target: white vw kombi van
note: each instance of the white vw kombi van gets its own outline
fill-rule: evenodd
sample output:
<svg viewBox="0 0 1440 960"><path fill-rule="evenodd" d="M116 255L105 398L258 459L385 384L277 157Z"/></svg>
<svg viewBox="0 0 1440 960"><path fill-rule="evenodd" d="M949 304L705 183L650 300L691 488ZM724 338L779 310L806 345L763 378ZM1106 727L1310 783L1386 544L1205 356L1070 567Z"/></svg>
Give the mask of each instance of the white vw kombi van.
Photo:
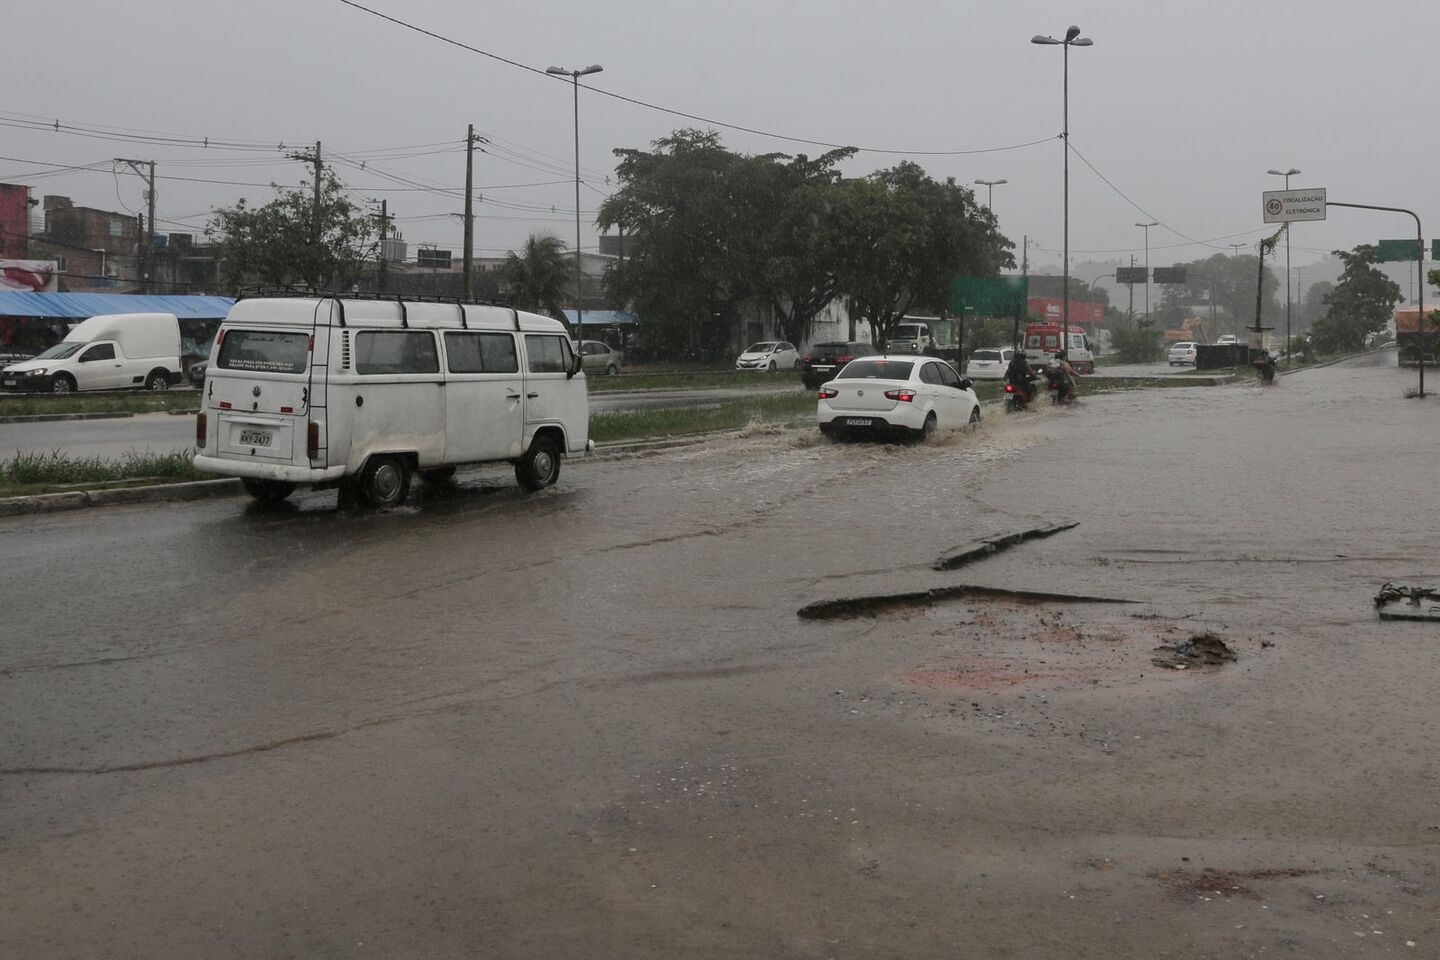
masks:
<svg viewBox="0 0 1440 960"><path fill-rule="evenodd" d="M218 333L205 375L204 396L196 425L197 469L240 478L256 500L278 503L300 486L343 488L374 507L390 507L405 501L413 474L436 480L450 475L458 464L512 461L519 483L538 491L558 479L561 458L589 451L587 387L568 334L559 321L498 306L350 298L243 298L233 306Z"/></svg>

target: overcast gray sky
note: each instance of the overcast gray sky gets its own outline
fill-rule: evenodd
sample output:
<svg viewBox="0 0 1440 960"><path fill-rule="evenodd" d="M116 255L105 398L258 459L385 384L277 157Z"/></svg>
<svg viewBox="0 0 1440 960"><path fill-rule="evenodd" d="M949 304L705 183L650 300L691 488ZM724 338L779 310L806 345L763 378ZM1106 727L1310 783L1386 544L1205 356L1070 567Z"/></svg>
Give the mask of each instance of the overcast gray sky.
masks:
<svg viewBox="0 0 1440 960"><path fill-rule="evenodd" d="M907 151L995 151L986 153L910 156L937 177L1008 179L993 194L1003 232L1037 239L1036 266L1059 265L1062 151L1056 136L1061 128L1061 48L1031 45L1034 33L1059 36L1074 22L1095 45L1070 51L1071 142L1110 184L1072 155L1070 246L1075 263L1143 255L1143 220L1162 221L1150 231L1151 265L1191 259L1263 236L1260 193L1282 185L1266 169L1298 167L1292 187L1328 187L1330 199L1414 208L1439 237L1437 74L1440 4L1430 0L1277 0L1002 2L738 0L712 4L653 0L517 2L362 0L367 7L533 67L604 65L593 86L690 114L777 134L869 148L845 166L854 175L897 163ZM459 247L461 199L411 186L461 187L466 123L493 140L476 161L480 253L494 256L541 229L573 241L573 134L570 86L410 31L334 0L71 0L8 35L0 178L105 208L141 208L141 186L133 175L110 175L111 157L154 158L161 177L298 184L307 170L282 152L322 140L325 152L354 161L337 168L359 198L387 198L407 240ZM613 169L612 147L641 147L692 121L583 90L580 99L585 246L594 245L591 219ZM1328 222L1296 225L1292 240L1295 266L1313 263L1331 248L1414 234L1409 217L1332 209ZM161 230L202 229L209 208L271 197L266 187L162 179L158 191ZM14 125L32 120L244 144L247 149L118 141ZM818 153L826 148L719 128L731 149ZM96 170L42 174L53 164L97 165Z"/></svg>

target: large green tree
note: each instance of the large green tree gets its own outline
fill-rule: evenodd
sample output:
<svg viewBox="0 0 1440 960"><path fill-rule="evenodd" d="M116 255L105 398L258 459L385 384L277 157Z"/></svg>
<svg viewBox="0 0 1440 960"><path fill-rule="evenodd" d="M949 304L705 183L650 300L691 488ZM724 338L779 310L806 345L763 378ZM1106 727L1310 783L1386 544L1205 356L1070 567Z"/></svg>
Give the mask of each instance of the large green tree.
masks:
<svg viewBox="0 0 1440 960"><path fill-rule="evenodd" d="M955 276L990 276L1013 264L1012 244L997 232L994 215L977 205L972 191L950 179L936 182L917 165L908 161L863 179L844 182L838 206L843 215L835 245L838 290L850 298L853 312L870 321L876 344L883 347L897 320L913 311L941 312L947 309Z"/></svg>
<svg viewBox="0 0 1440 960"><path fill-rule="evenodd" d="M565 293L573 279L573 260L565 256L566 244L554 235L531 234L519 252L510 252L499 270L501 287L512 304L518 309L534 312L545 311L557 319L564 321L565 317L561 305Z"/></svg>
<svg viewBox="0 0 1440 960"><path fill-rule="evenodd" d="M1367 335L1383 330L1393 315L1394 305L1404 299L1399 286L1373 265L1377 262L1377 248L1372 245L1359 245L1352 251L1332 251L1345 265L1337 286L1322 299L1327 308L1325 314L1314 323L1311 339L1316 349L1322 353L1358 350L1362 348Z"/></svg>
<svg viewBox="0 0 1440 960"><path fill-rule="evenodd" d="M625 258L607 272L607 286L612 297L631 306L644 318L647 349L674 356L716 354L729 348L742 302L756 290L750 267L756 260L756 240L746 232L758 205L743 193L739 171L744 158L723 148L715 132L681 130L653 143L654 150L616 149L619 189L601 205L596 222L603 228L619 227L625 233Z"/></svg>
<svg viewBox="0 0 1440 960"><path fill-rule="evenodd" d="M243 198L233 207L215 211L206 233L219 247L223 282L232 289L251 283L273 286L299 286L312 291L348 290L356 283L366 262L374 257L379 243L375 220L346 196L344 185L328 170L322 178L318 205L313 188L280 189L274 199L260 206L252 206Z"/></svg>

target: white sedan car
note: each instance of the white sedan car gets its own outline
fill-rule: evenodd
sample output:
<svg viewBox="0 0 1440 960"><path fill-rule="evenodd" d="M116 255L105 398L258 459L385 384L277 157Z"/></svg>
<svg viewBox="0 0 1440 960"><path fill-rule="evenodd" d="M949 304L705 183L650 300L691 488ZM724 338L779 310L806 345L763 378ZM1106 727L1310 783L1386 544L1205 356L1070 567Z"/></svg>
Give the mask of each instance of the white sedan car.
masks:
<svg viewBox="0 0 1440 960"><path fill-rule="evenodd" d="M799 369L800 361L798 351L791 343L781 341L777 342L760 342L750 345L736 360L736 370L768 372Z"/></svg>
<svg viewBox="0 0 1440 960"><path fill-rule="evenodd" d="M958 430L980 422L980 405L969 380L962 379L948 362L933 358L872 356L851 360L835 378L820 387L817 411L819 427L825 435L838 439L864 434L907 437L922 441L938 430Z"/></svg>
<svg viewBox="0 0 1440 960"><path fill-rule="evenodd" d="M1195 365L1197 356L1197 344L1193 342L1177 342L1170 347L1168 355L1168 361L1170 365Z"/></svg>
<svg viewBox="0 0 1440 960"><path fill-rule="evenodd" d="M965 367L965 376L974 379L1003 379L1006 370L1014 355L1014 348L988 348L978 349L973 352Z"/></svg>

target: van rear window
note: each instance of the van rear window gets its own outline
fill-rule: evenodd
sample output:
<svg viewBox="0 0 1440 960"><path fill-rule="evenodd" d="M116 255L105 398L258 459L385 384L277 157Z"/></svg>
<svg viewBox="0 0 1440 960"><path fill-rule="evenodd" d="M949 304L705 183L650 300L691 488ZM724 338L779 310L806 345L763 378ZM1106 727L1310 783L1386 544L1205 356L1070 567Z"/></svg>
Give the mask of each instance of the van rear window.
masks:
<svg viewBox="0 0 1440 960"><path fill-rule="evenodd" d="M217 368L243 371L288 374L300 374L306 371L309 348L309 334L303 333L260 331L230 328L225 333L216 362Z"/></svg>

